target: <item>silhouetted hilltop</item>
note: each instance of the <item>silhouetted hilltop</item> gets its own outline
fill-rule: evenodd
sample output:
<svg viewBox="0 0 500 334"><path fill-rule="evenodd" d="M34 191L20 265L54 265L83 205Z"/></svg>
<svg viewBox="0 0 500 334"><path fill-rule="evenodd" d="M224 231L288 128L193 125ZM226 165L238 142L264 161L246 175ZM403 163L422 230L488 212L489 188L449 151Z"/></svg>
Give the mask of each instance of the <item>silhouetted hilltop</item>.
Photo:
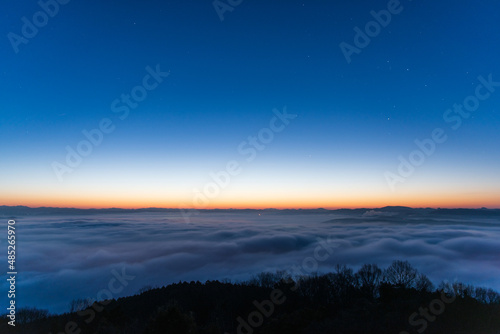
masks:
<svg viewBox="0 0 500 334"><path fill-rule="evenodd" d="M344 265L336 265L334 272L328 274L293 277L286 272L262 273L248 281L236 283L215 281L199 282L181 282L163 287L144 287L139 294L125 298L98 301L78 300L70 302L72 313L49 316L46 311L34 309L18 310L17 327L18 333L34 334L43 333L116 333L153 334L158 333L195 334L236 333L310 334L323 333L366 334L411 333L446 334L498 334L500 329L500 295L491 289L480 288L458 282L443 282L436 288L424 274L420 273L406 261L394 261L385 271L374 265L364 265L356 272ZM0 333L9 333L10 329L4 321L0 326Z"/></svg>

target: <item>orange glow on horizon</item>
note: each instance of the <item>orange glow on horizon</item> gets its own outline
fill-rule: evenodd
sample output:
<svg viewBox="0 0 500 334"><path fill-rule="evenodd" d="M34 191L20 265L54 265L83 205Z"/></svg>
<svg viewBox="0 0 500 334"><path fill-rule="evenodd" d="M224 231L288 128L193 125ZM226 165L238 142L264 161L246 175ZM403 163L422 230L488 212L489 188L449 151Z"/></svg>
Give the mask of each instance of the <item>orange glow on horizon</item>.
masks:
<svg viewBox="0 0 500 334"><path fill-rule="evenodd" d="M0 204L8 206L49 207L91 209L119 208L126 209L154 208L187 209L267 209L271 208L278 209L316 209L321 208L334 210L335 209L378 208L388 206L404 206L416 208L479 208L483 207L492 208L500 208L499 202L483 196L472 199L443 197L437 196L433 198L429 196L425 198L375 198L362 198L356 199L350 198L340 199L335 197L331 200L315 199L308 200L295 198L291 199L282 199L271 201L262 201L239 199L234 198L232 202L216 200L205 206L187 205L188 202L172 201L165 201L154 199L148 199L140 200L108 198L99 200L93 200L85 198L49 198L25 200L18 198L0 198Z"/></svg>

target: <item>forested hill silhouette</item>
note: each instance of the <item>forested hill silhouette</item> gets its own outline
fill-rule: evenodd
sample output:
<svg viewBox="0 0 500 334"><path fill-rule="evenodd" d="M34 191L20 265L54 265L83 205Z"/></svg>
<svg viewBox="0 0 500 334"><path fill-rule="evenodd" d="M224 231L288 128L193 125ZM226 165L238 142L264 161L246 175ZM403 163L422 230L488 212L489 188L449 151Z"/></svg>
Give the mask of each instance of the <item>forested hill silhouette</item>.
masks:
<svg viewBox="0 0 500 334"><path fill-rule="evenodd" d="M383 270L376 265L364 265L356 272L343 265L337 265L331 273L294 277L283 271L262 273L245 282L212 281L202 282L181 282L163 287L145 287L136 295L124 298L98 301L84 300L67 301L71 306L71 313L49 316L47 311L31 308L18 310L16 333L71 334L104 333L145 334L167 333L184 334L247 333L300 334L332 333L355 334L419 333L438 334L500 334L500 294L490 289L473 286L458 282L441 282L437 287L423 274L419 272L406 261L394 261L389 267ZM0 326L0 333L11 333L5 320Z"/></svg>

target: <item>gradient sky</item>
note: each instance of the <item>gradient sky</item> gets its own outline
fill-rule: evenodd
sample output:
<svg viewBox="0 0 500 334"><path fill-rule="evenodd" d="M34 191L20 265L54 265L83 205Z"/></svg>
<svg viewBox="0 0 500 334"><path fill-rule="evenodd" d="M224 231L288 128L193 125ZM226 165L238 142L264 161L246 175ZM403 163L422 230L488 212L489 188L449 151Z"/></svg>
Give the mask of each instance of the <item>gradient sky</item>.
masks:
<svg viewBox="0 0 500 334"><path fill-rule="evenodd" d="M345 42L354 45L355 27L363 28L373 19L369 12L388 8L388 1L244 1L220 19L211 1L70 1L16 52L9 40L9 33L22 34L23 16L31 20L40 7L35 0L9 4L2 12L1 79L0 140L0 204L11 205L78 207L210 207L228 208L295 207L309 208L370 207L392 205L447 207L500 207L500 112L500 86L455 131L443 118L445 111L475 93L479 75L500 82L500 3L494 0L473 2L401 0L401 10L348 64L338 44ZM407 159L417 147L413 141L429 138L435 128L442 128L447 137L414 173L390 190L385 172L397 173L400 155ZM61 181L53 170L54 161L66 165L67 145L74 149L85 138L81 131L95 129L104 118L109 118L115 127L71 173L64 174ZM142 83L147 66L171 73L123 120L110 108L113 101ZM274 116L273 109L282 111L285 106L288 113L298 115L250 162L238 151L238 145L268 126ZM242 172L230 178L229 185L202 205L196 205L196 192L211 182L210 173L224 170L229 161L238 161Z"/></svg>

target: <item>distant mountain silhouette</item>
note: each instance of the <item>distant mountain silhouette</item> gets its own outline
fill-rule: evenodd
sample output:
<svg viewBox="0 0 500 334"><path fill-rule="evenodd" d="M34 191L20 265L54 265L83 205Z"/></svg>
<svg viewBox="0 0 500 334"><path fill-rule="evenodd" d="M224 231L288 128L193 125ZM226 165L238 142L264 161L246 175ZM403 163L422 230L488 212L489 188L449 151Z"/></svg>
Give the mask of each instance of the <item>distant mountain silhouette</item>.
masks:
<svg viewBox="0 0 500 334"><path fill-rule="evenodd" d="M500 216L500 209L488 209L484 208L476 209L467 209L459 208L455 209L427 208L414 208L402 206L388 206L380 208L333 209L335 210L330 210L322 208L314 209L275 209L271 208L265 209L200 209L202 210L184 209L190 211L220 213L250 213L254 212L259 213L305 214L322 214L327 213L350 214L363 214L368 211L383 212L392 212L396 214L441 215L468 215L491 216ZM0 215L8 216L49 215L64 214L73 215L96 214L125 213L164 212L179 212L180 209L170 208L151 208L129 209L116 208L96 209L63 208L53 207L39 207L33 208L25 206L0 206Z"/></svg>

